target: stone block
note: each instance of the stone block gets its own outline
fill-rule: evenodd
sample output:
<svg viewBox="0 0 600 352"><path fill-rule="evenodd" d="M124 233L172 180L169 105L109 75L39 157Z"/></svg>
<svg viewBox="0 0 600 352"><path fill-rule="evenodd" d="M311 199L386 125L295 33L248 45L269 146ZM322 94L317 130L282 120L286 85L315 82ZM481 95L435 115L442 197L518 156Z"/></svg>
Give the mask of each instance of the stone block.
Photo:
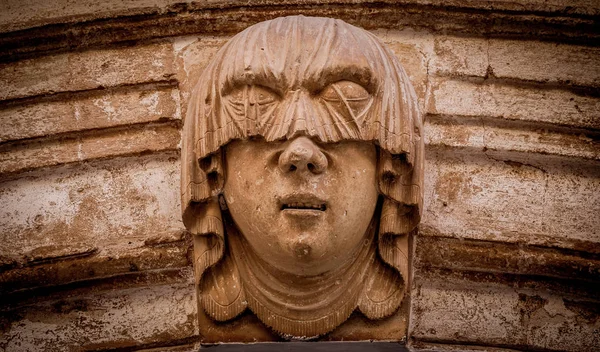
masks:
<svg viewBox="0 0 600 352"><path fill-rule="evenodd" d="M431 91L426 109L427 113L434 114L468 116L479 116L496 117L511 120L517 120L548 123L575 127L592 128L596 129L600 128L600 99L590 96L579 95L567 90L539 87L518 86L489 83L477 80L472 81L437 78L432 81Z"/></svg>
<svg viewBox="0 0 600 352"><path fill-rule="evenodd" d="M176 59L175 64L177 74L176 76L181 94L181 98L182 116L185 116L190 96L203 70L208 64L213 56L227 41L230 37L196 36L189 36L187 37L178 37L173 39L173 48Z"/></svg>
<svg viewBox="0 0 600 352"><path fill-rule="evenodd" d="M515 349L529 349L572 351L593 351L600 342L598 332L600 325L597 302L572 301L559 293L526 287L517 287L509 282L495 281L493 274L488 276L485 282L476 282L468 275L443 271L417 271L413 298L412 325L412 335L417 341L445 343L451 341L456 344L487 346L497 346Z"/></svg>
<svg viewBox="0 0 600 352"><path fill-rule="evenodd" d="M180 216L179 191L179 159L177 153L168 152L160 154L112 159L80 164L74 164L30 172L0 184L0 253L4 262L22 264L41 262L70 256L76 258L86 254L99 256L104 258L137 255L142 257L141 249L180 240L184 229ZM138 269L144 270L146 265L153 269L162 266L151 264L138 264ZM188 262L183 252L176 248L183 262ZM166 259L169 255L162 253L166 260L163 266L171 266Z"/></svg>
<svg viewBox="0 0 600 352"><path fill-rule="evenodd" d="M76 94L66 99L43 99L24 104L13 104L0 110L0 125L5 126L0 133L0 142L51 135L60 133L80 131L162 120L180 119L179 98L179 90L168 86L160 87L147 87L143 86L133 89L103 90L94 92L94 94Z"/></svg>
<svg viewBox="0 0 600 352"><path fill-rule="evenodd" d="M112 129L61 138L37 139L20 142L7 143L0 146L0 173L14 173L46 166L50 166L87 160L101 158L167 150L175 150L179 149L180 134L178 126L168 123L136 126L128 128Z"/></svg>
<svg viewBox="0 0 600 352"><path fill-rule="evenodd" d="M597 247L600 240L600 219L597 215L600 211L600 198L597 191L600 186L600 177L598 161L572 160L565 158L540 155L502 153L464 151L443 147L429 147L425 167L425 207L421 224L429 226L442 236L514 243L522 243L566 248L597 252ZM524 158L517 161L520 155Z"/></svg>
<svg viewBox="0 0 600 352"><path fill-rule="evenodd" d="M374 34L378 35L389 48L393 51L404 68L411 81L416 92L422 110L427 88L428 74L428 61L431 56L433 36L425 32L419 32L408 29L401 31L375 31Z"/></svg>
<svg viewBox="0 0 600 352"><path fill-rule="evenodd" d="M173 53L171 43L160 43L127 47L98 49L79 52L72 52L42 56L18 61L0 64L0 100L23 98L31 96L53 94L59 92L70 92L151 82L164 81L170 80L175 73L173 65Z"/></svg>
<svg viewBox="0 0 600 352"><path fill-rule="evenodd" d="M600 87L600 49L596 47L581 46L562 43L541 42L535 41L489 40L489 63L495 77L561 84L571 84L583 86Z"/></svg>
<svg viewBox="0 0 600 352"><path fill-rule="evenodd" d="M600 146L598 133L587 130L575 130L568 128L560 128L549 125L504 120L496 118L474 117L460 117L429 115L425 124L425 143L432 146L446 146L462 148L472 148L486 150L549 154L600 160Z"/></svg>
<svg viewBox="0 0 600 352"><path fill-rule="evenodd" d="M197 334L196 304L193 285L189 282L173 285L155 286L103 292L77 297L73 297L31 306L3 314L1 319L4 332L0 338L0 343L6 352L104 350L121 348L130 350L137 346L141 348L171 341L187 339Z"/></svg>
<svg viewBox="0 0 600 352"><path fill-rule="evenodd" d="M431 74L450 76L477 76L482 77L486 76L489 63L488 56L488 40L483 38L472 37L440 36L435 38L434 43L434 47L430 62L430 70Z"/></svg>

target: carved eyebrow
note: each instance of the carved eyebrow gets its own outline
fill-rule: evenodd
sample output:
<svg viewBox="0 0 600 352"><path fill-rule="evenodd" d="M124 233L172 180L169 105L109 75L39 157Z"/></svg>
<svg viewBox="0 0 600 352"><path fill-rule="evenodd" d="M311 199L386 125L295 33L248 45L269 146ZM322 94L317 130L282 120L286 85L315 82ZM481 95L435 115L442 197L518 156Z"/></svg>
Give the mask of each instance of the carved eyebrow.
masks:
<svg viewBox="0 0 600 352"><path fill-rule="evenodd" d="M247 85L256 85L268 88L278 95L282 96L285 89L283 82L270 72L263 72L245 71L242 75L238 74L226 77L221 92L223 96L230 94L235 88Z"/></svg>
<svg viewBox="0 0 600 352"><path fill-rule="evenodd" d="M308 79L303 85L313 93L318 93L331 84L343 80L347 80L358 84L365 88L372 95L377 89L378 83L377 78L370 67L360 66L339 66L337 67L333 67L325 68L321 74L313 79Z"/></svg>

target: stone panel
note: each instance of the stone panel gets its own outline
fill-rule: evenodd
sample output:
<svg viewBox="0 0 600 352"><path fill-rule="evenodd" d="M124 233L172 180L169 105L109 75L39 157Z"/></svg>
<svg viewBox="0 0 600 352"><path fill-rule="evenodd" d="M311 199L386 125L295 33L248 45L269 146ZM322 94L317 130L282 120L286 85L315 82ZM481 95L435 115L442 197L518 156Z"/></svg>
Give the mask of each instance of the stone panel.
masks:
<svg viewBox="0 0 600 352"><path fill-rule="evenodd" d="M434 53L431 58L431 72L439 75L450 76L462 75L469 76L485 77L490 75L497 78L515 81L533 81L542 83L561 84L595 87L600 86L600 50L595 47L546 42L531 40L513 40L487 39L479 37L435 36Z"/></svg>
<svg viewBox="0 0 600 352"><path fill-rule="evenodd" d="M595 87L600 87L600 49L596 47L591 47L554 43L531 41L508 41L490 40L489 45L489 63L495 77L502 78L508 78L516 80L529 80L541 82L558 83Z"/></svg>
<svg viewBox="0 0 600 352"><path fill-rule="evenodd" d="M492 275L471 277L465 274L442 271L428 270L428 273L418 271L413 298L412 335L416 340L438 343L448 342L492 346L530 350L535 348L550 351L593 351L600 343L598 332L600 325L598 301L573 301L559 292L542 290L531 287L518 287L513 284L499 280Z"/></svg>
<svg viewBox="0 0 600 352"><path fill-rule="evenodd" d="M0 187L0 251L4 262L14 262L23 264L55 258L75 256L87 253L115 257L148 244L181 240L184 229L180 217L179 192L179 161L177 153L158 154L81 164L76 164L26 173L15 179L2 183Z"/></svg>
<svg viewBox="0 0 600 352"><path fill-rule="evenodd" d="M423 105L425 101L428 79L428 70L429 62L432 56L433 37L430 33L423 31L415 31L410 29L399 31L395 30L389 31L377 30L373 32L395 53L410 79L416 92L421 109L423 109Z"/></svg>
<svg viewBox="0 0 600 352"><path fill-rule="evenodd" d="M0 338L0 343L6 352L104 350L118 348L128 348L180 340L192 337L197 333L197 319L195 315L196 305L194 294L195 289L191 283L185 282L180 284L102 292L97 294L69 298L28 307L21 310L6 313L1 318L4 331Z"/></svg>
<svg viewBox="0 0 600 352"><path fill-rule="evenodd" d="M112 129L80 135L48 139L38 139L22 142L7 143L0 146L0 173L14 173L41 167L101 158L168 150L177 150L179 146L180 132L178 126L166 123L136 126L123 129Z"/></svg>
<svg viewBox="0 0 600 352"><path fill-rule="evenodd" d="M474 117L459 117L428 115L425 127L425 140L427 145L436 146L446 146L462 148L472 148L484 150L523 152L557 155L590 159L600 160L600 135L597 131L568 128L560 128L556 126L514 121L508 121L496 118Z"/></svg>
<svg viewBox="0 0 600 352"><path fill-rule="evenodd" d="M129 47L110 48L43 56L14 62L0 64L0 100L23 98L30 96L52 94L59 92L69 92L118 86L128 84L163 81L169 80L174 75L172 48L169 42Z"/></svg>
<svg viewBox="0 0 600 352"><path fill-rule="evenodd" d="M197 3L193 1L161 0L141 0L126 2L115 0L105 1L102 5L91 0L79 1L75 4L65 0L54 1L50 4L31 0L25 1L7 0L2 9L0 19L0 31L4 32L18 30L47 24L80 21L111 17L122 15L135 15L161 13L177 4L184 3L189 7L204 8L235 7L249 4L239 0L210 0ZM583 15L599 14L600 6L592 0L557 0L553 1L531 0L510 1L506 0L496 0L483 2L474 0L402 0L403 5L425 5L463 7L469 9L492 10L527 11L540 11L560 14ZM294 5L295 1L262 0L259 4L287 6ZM313 0L303 2L310 4L344 4L346 1L334 0ZM397 3L398 1L391 0L383 1L378 3ZM371 1L360 1L367 6Z"/></svg>
<svg viewBox="0 0 600 352"><path fill-rule="evenodd" d="M488 57L489 43L487 39L476 37L439 36L435 38L434 47L434 55L431 56L430 67L431 72L438 75L455 76L461 75L468 76L475 76L484 77L487 73L489 62Z"/></svg>
<svg viewBox="0 0 600 352"><path fill-rule="evenodd" d="M179 91L175 88L167 86L162 87L143 86L134 88L96 91L92 94L76 94L65 99L43 99L26 104L12 104L0 110L0 125L5 126L0 132L0 142L21 139L38 137L60 133L79 131L162 120L180 119L179 98Z"/></svg>
<svg viewBox="0 0 600 352"><path fill-rule="evenodd" d="M468 116L480 116L497 117L506 119L550 123L560 125L599 129L600 125L600 99L592 96L580 95L567 90L535 86L520 86L489 83L482 80L467 81L439 78L432 82L431 95L428 99L426 112L433 114Z"/></svg>
<svg viewBox="0 0 600 352"><path fill-rule="evenodd" d="M537 155L478 152L441 147L428 149L425 170L425 208L422 223L441 235L452 237L553 246L591 251L600 241L600 219L597 215L600 211L600 168L597 161L573 161L565 158Z"/></svg>
<svg viewBox="0 0 600 352"><path fill-rule="evenodd" d="M176 58L175 65L177 74L176 76L181 94L181 98L182 116L185 116L190 96L198 79L204 68L209 62L212 57L227 41L229 37L193 36L187 37L178 37L173 39L173 44L174 54Z"/></svg>

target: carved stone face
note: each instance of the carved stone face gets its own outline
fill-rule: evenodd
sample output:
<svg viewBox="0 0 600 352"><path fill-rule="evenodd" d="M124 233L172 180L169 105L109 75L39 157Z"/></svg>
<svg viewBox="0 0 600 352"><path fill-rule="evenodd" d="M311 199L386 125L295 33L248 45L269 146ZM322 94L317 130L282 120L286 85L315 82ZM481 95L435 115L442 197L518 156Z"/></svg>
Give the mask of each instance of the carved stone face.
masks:
<svg viewBox="0 0 600 352"><path fill-rule="evenodd" d="M319 144L303 135L284 142L267 142L260 140L237 141L228 145L226 151L226 179L224 193L232 218L251 247L259 257L272 266L287 273L302 275L316 275L333 270L354 257L358 249L364 244L366 231L373 217L377 202L378 192L376 181L376 149L372 143L350 141L332 144Z"/></svg>
<svg viewBox="0 0 600 352"><path fill-rule="evenodd" d="M380 320L396 313L405 295L409 276L409 234L419 223L423 188L423 154L422 123L414 90L396 57L373 34L336 19L293 16L263 22L248 28L231 39L215 56L205 69L191 96L183 131L181 187L184 225L194 236L194 263L198 296L201 336L214 336L216 330L226 329L228 341L253 341L256 335L244 333L246 327L238 326L241 336L230 338L229 322L249 311L282 338L312 338L329 333L357 312L372 320Z"/></svg>

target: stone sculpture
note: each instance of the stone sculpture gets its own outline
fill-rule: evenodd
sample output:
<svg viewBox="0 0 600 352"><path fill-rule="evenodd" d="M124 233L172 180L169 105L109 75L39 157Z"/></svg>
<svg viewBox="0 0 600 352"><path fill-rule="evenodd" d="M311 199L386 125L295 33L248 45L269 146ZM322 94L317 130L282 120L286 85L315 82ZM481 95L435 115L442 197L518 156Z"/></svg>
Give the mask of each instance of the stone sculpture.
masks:
<svg viewBox="0 0 600 352"><path fill-rule="evenodd" d="M200 311L216 322L232 320L248 309L275 332L286 338L312 338L328 333L344 322L355 309L373 321L394 314L400 305L406 292L409 277L408 238L420 219L423 177L423 149L422 124L415 93L406 74L394 55L371 33L335 19L294 16L259 23L236 35L219 51L203 73L191 97L183 134L181 193L184 224L194 236L194 264Z"/></svg>

